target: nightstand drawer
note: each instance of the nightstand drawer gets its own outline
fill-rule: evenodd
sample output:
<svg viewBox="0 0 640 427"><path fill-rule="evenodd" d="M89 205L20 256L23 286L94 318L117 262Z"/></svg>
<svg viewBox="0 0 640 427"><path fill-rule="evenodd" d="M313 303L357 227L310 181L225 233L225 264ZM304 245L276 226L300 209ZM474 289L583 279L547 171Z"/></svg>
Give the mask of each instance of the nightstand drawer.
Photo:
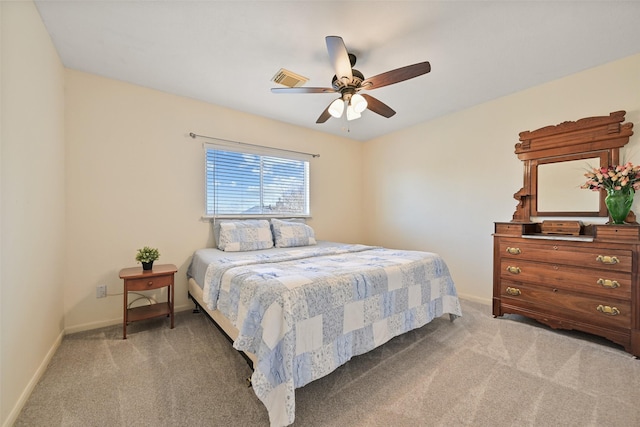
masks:
<svg viewBox="0 0 640 427"><path fill-rule="evenodd" d="M128 279L125 281L127 290L130 291L140 291L154 289L172 285L174 280L173 273L169 275L160 276L156 276L145 278L145 277L133 279Z"/></svg>

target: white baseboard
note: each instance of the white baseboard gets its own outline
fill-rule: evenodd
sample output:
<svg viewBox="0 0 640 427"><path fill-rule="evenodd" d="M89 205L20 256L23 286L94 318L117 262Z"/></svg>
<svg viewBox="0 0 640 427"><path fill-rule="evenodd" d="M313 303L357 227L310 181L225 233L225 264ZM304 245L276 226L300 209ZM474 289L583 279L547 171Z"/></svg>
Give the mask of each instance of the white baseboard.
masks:
<svg viewBox="0 0 640 427"><path fill-rule="evenodd" d="M45 357L20 396L14 407L3 424L3 427L9 427L14 424L36 385L46 370L53 356L59 347L66 332L62 330L47 353Z"/></svg>
<svg viewBox="0 0 640 427"><path fill-rule="evenodd" d="M65 334L71 334L79 332L91 330L114 325L118 324L122 324L123 320L121 315L120 317L113 319L86 323L78 325L71 326L65 328Z"/></svg>
<svg viewBox="0 0 640 427"><path fill-rule="evenodd" d="M484 298L473 295L461 293L458 293L459 298L462 299L487 305L491 305L492 303L492 298Z"/></svg>
<svg viewBox="0 0 640 427"><path fill-rule="evenodd" d="M65 328L65 334L70 334L79 332L86 331L119 324L122 324L123 320L122 315L117 318L86 323L78 325L71 326ZM174 306L174 313L193 309L193 305L190 303Z"/></svg>

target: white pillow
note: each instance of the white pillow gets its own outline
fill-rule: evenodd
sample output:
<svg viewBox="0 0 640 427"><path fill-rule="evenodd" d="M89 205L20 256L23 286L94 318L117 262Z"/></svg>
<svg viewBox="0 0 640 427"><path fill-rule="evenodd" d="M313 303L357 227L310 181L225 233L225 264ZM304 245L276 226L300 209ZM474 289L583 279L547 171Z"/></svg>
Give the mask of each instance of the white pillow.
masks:
<svg viewBox="0 0 640 427"><path fill-rule="evenodd" d="M268 220L244 220L242 221L226 221L220 222L220 231L217 245L220 250L232 252L257 250L273 248L273 237Z"/></svg>
<svg viewBox="0 0 640 427"><path fill-rule="evenodd" d="M313 228L303 223L286 221L275 219L271 219L271 223L276 247L280 248L287 247L292 247L313 245L317 244Z"/></svg>

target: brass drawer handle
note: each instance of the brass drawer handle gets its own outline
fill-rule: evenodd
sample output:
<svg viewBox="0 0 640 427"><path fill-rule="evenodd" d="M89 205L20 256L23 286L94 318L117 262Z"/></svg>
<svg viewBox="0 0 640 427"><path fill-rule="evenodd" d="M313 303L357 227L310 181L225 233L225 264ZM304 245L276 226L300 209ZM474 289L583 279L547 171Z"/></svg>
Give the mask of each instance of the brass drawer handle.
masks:
<svg viewBox="0 0 640 427"><path fill-rule="evenodd" d="M147 285L148 286L152 286L153 285L153 281L149 281Z"/></svg>
<svg viewBox="0 0 640 427"><path fill-rule="evenodd" d="M513 274L518 274L522 271L521 270L519 267L515 266L509 266L505 269L509 272Z"/></svg>
<svg viewBox="0 0 640 427"><path fill-rule="evenodd" d="M521 252L520 248L516 247L507 247L506 250L506 252L510 254L515 255L521 254Z"/></svg>
<svg viewBox="0 0 640 427"><path fill-rule="evenodd" d="M615 280L603 279L601 278L597 280L597 284L600 285L605 288L609 288L614 289L620 287L620 283Z"/></svg>
<svg viewBox="0 0 640 427"><path fill-rule="evenodd" d="M597 262L600 262L604 264L616 264L620 262L618 258L614 256L608 256L598 255L596 259Z"/></svg>
<svg viewBox="0 0 640 427"><path fill-rule="evenodd" d="M521 295L521 293L520 289L516 288L508 287L506 289L506 293L513 296L517 296Z"/></svg>
<svg viewBox="0 0 640 427"><path fill-rule="evenodd" d="M597 311L607 315L615 316L620 314L620 310L618 308L609 306L601 305L597 306Z"/></svg>

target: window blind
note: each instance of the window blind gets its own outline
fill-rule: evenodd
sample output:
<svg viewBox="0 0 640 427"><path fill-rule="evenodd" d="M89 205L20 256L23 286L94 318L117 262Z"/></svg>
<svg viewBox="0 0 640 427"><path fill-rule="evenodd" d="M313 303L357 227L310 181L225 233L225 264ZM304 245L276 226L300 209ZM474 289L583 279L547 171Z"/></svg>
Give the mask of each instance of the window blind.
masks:
<svg viewBox="0 0 640 427"><path fill-rule="evenodd" d="M304 160L222 149L207 144L206 149L206 216L269 216L292 215L304 216L309 215L309 162Z"/></svg>

